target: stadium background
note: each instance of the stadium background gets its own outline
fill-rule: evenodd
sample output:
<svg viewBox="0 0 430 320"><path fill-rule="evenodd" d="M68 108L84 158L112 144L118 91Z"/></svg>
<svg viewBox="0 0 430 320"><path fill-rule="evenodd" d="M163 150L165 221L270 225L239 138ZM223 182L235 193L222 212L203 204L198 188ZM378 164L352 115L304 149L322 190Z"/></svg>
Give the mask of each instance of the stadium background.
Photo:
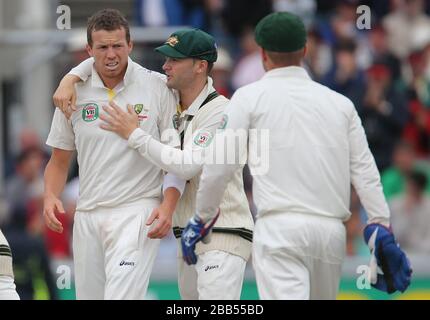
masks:
<svg viewBox="0 0 430 320"><path fill-rule="evenodd" d="M120 9L130 21L135 47L131 57L148 68L161 71L162 58L153 52L153 48L163 42L172 31L184 26L200 27L216 36L220 54L212 75L219 92L229 97L239 87L259 79L263 73L252 31L257 21L269 12L288 10L302 16L309 31L308 54L304 65L314 79L346 95L354 102L363 122L370 145L382 175L384 190L392 210L393 226L401 245L410 256L414 270L414 281L406 294L388 296L373 290L359 289L357 268L368 263L368 252L361 236L366 214L353 192L351 204L352 217L346 225L348 233L347 252L339 299L430 299L430 186L423 177L430 176L430 0L385 0L369 1L347 0L132 0L72 0L66 1L44 0L0 0L0 225L9 240L14 256L14 269L19 293L23 299L74 299L73 281L68 285L65 277L73 274L70 240L73 215L77 193L76 164L70 169L69 180L63 199L69 213L61 218L67 227L63 235L54 234L44 227L41 214L43 186L42 173L50 150L44 146L54 109L51 97L60 78L72 67L87 57L84 49L86 41L86 19L97 10L110 7ZM176 281L176 242L171 236L163 240L153 272L148 295L149 299L179 299ZM252 267L248 264L242 299L258 299ZM371 8L371 29L357 29L357 7L363 4ZM65 11L56 11L62 5L70 6L71 30L59 30L57 23ZM256 213L252 201L251 178L245 173L245 184L251 208Z"/></svg>

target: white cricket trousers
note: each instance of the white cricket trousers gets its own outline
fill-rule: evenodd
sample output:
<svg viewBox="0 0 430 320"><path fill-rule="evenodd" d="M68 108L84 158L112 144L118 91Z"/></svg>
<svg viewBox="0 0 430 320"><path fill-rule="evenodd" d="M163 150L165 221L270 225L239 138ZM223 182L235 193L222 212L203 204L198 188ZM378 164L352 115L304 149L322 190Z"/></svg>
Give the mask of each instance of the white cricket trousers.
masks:
<svg viewBox="0 0 430 320"><path fill-rule="evenodd" d="M178 284L181 297L184 300L239 300L241 295L242 288L246 264L246 260L239 256L218 250L212 250L198 255L198 259L195 265L187 265L181 257L178 262Z"/></svg>
<svg viewBox="0 0 430 320"><path fill-rule="evenodd" d="M16 287L14 281L14 277L12 263L12 256L10 248L8 243L0 229L0 300L20 300L19 296L16 291Z"/></svg>
<svg viewBox="0 0 430 320"><path fill-rule="evenodd" d="M151 226L146 226L146 221L154 208L158 207L159 199L143 199L133 203L113 208L100 208L87 212L76 212L73 230L73 244L75 275L76 298L80 300L99 299L144 299L146 294L150 275L160 243L159 239L148 239L147 234Z"/></svg>
<svg viewBox="0 0 430 320"><path fill-rule="evenodd" d="M336 299L341 276L341 269L346 249L346 235L345 228L341 220L333 218L327 218L308 214L281 213L264 215L256 221L253 240L253 264L256 276L258 292L261 299L280 300Z"/></svg>

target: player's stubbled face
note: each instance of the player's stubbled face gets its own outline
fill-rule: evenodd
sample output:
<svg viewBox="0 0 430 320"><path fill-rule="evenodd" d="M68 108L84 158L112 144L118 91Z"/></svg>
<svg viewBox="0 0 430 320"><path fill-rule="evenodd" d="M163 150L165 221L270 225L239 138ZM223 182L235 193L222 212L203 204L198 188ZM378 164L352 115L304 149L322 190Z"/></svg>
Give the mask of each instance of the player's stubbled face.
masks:
<svg viewBox="0 0 430 320"><path fill-rule="evenodd" d="M91 47L87 46L88 53L94 57L96 69L103 81L108 80L122 80L126 70L129 54L132 48L132 42L127 43L125 29L121 27L121 29L110 31L103 30L93 31L92 34L92 39L93 43Z"/></svg>
<svg viewBox="0 0 430 320"><path fill-rule="evenodd" d="M193 83L195 76L195 67L194 59L190 58L180 59L171 58L167 57L165 62L162 67L167 77L167 87L179 90L183 89Z"/></svg>

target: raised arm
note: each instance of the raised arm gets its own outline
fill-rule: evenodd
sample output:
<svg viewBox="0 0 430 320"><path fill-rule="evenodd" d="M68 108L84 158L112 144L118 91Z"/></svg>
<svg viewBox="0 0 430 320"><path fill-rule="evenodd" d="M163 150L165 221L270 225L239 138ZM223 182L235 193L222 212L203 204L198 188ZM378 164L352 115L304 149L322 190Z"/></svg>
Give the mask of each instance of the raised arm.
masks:
<svg viewBox="0 0 430 320"><path fill-rule="evenodd" d="M205 157L208 152L209 143L204 142L199 139L199 136L204 136L212 139L220 122L222 113L222 107L214 114L195 130L195 134L185 145L183 150L177 148L157 140L138 126L138 118L131 106L128 107L128 112L124 112L119 106L112 102L109 107L102 107L107 114L101 114L100 119L104 121L102 128L116 133L128 141L129 147L135 149L144 157L164 170L177 176L187 181L200 173ZM173 140L177 134L173 129L169 132L168 130L161 132L162 140L167 141L170 132ZM167 121L171 122L171 118L166 117Z"/></svg>
<svg viewBox="0 0 430 320"><path fill-rule="evenodd" d="M75 84L80 81L84 81L91 75L94 58L88 58L82 62L63 77L60 83L53 96L54 105L58 108L65 114L68 119L71 115L76 109L76 97Z"/></svg>

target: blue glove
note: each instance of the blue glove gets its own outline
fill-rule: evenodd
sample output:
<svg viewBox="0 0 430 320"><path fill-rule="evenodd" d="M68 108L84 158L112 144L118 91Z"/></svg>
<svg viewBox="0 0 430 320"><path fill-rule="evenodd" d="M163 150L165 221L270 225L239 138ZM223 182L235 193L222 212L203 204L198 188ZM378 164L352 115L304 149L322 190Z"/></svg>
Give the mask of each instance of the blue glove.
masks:
<svg viewBox="0 0 430 320"><path fill-rule="evenodd" d="M393 234L389 229L382 225L378 224L368 224L364 230L364 238L370 249L372 255L370 264L371 272L371 285L379 290L384 291L390 294L396 291L404 292L410 284L412 271L409 261L405 254L396 242Z"/></svg>
<svg viewBox="0 0 430 320"><path fill-rule="evenodd" d="M185 262L189 265L197 263L197 257L195 253L195 246L197 242L201 240L206 243L208 242L209 234L219 215L219 209L218 212L214 219L206 223L205 223L196 215L190 219L187 225L184 229L181 236L181 242L183 258Z"/></svg>

